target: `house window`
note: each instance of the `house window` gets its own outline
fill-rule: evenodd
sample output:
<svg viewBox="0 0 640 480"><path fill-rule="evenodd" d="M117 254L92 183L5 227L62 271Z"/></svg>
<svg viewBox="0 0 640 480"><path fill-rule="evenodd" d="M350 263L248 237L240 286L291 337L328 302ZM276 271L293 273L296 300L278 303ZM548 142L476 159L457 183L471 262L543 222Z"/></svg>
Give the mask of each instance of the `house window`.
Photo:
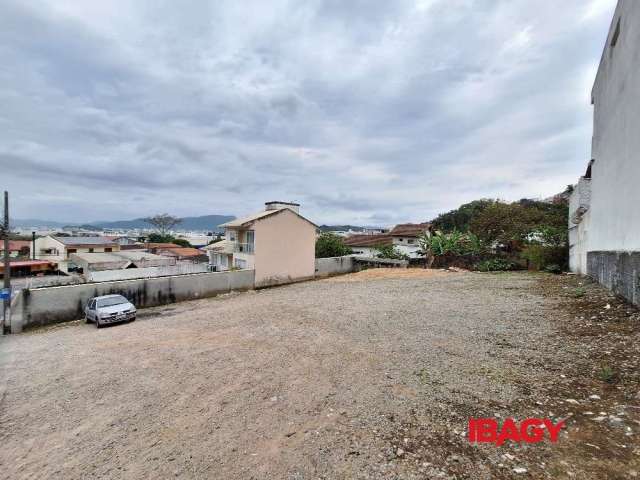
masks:
<svg viewBox="0 0 640 480"><path fill-rule="evenodd" d="M234 259L234 266L240 269L245 269L246 267L246 261L241 259L236 259L238 258Z"/></svg>
<svg viewBox="0 0 640 480"><path fill-rule="evenodd" d="M90 248L88 249L89 253L93 253L94 251L94 249L92 248Z"/></svg>
<svg viewBox="0 0 640 480"><path fill-rule="evenodd" d="M111 247L107 247L103 250L106 252L112 252L112 248Z"/></svg>
<svg viewBox="0 0 640 480"><path fill-rule="evenodd" d="M410 244L413 244L414 242L414 240L413 239L409 239L406 241Z"/></svg>
<svg viewBox="0 0 640 480"><path fill-rule="evenodd" d="M71 249L71 248L67 250L68 254L72 254L77 252L77 249Z"/></svg>
<svg viewBox="0 0 640 480"><path fill-rule="evenodd" d="M617 22L615 30L611 40L610 45L612 48L616 46L620 33L620 23L621 19L619 18Z"/></svg>

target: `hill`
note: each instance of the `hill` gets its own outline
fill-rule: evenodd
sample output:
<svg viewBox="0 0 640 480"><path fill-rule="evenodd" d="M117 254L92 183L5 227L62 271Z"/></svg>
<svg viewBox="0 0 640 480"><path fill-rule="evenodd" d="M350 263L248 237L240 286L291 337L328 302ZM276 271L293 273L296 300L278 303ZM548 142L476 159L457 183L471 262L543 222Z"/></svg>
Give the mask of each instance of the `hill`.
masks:
<svg viewBox="0 0 640 480"><path fill-rule="evenodd" d="M125 230L130 229L147 229L152 227L142 218L135 219L99 222L79 222L75 224L68 222L59 222L47 220L35 219L12 219L11 224L13 228L45 227L58 228L62 228L68 226L80 226L87 229L121 229ZM237 218L235 216L227 215L204 215L206 216L184 217L182 222L176 227L182 230L209 231L221 231L219 225Z"/></svg>
<svg viewBox="0 0 640 480"><path fill-rule="evenodd" d="M181 222L176 228L183 230L214 231L220 231L219 225L235 219L235 216L223 215L204 215L206 216L188 217L184 217ZM99 222L91 223L91 225L99 228L118 229L139 229L152 228L152 226L145 222L142 217L137 219L107 222Z"/></svg>

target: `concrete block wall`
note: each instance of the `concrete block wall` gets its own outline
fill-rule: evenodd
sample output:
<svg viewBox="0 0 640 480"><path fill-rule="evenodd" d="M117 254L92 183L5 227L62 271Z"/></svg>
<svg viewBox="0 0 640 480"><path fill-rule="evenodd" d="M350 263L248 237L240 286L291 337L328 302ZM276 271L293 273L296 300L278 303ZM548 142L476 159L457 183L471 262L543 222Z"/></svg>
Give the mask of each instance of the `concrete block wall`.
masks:
<svg viewBox="0 0 640 480"><path fill-rule="evenodd" d="M593 251L587 253L587 265L588 275L611 290L615 293L620 295L636 305L640 305L640 252Z"/></svg>
<svg viewBox="0 0 640 480"><path fill-rule="evenodd" d="M84 307L89 299L96 296L111 294L120 294L131 300L139 308L149 307L213 296L235 290L248 290L254 288L254 270L242 270L240 271L207 273L143 279L138 279L75 285L38 288L27 290L22 290L12 303L11 330L14 334L26 328L50 324L82 318L84 314Z"/></svg>
<svg viewBox="0 0 640 480"><path fill-rule="evenodd" d="M319 258L315 260L315 277L326 277L336 275L349 273L355 271L355 262L353 257L345 256L341 257Z"/></svg>

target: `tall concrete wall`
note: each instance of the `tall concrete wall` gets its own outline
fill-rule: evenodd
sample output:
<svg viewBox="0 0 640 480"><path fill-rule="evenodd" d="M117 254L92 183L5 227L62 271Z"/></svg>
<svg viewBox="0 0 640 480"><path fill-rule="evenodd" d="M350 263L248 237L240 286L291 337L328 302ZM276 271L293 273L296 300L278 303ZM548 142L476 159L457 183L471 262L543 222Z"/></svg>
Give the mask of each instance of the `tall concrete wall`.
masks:
<svg viewBox="0 0 640 480"><path fill-rule="evenodd" d="M599 252L588 252L588 274L602 284L616 293L628 299L636 305L640 305L640 252L609 252L611 251Z"/></svg>
<svg viewBox="0 0 640 480"><path fill-rule="evenodd" d="M594 109L594 126L592 152L593 159L591 187L591 222L588 244L588 251L640 251L640 187L640 136L637 131L640 120L640 0L620 0L616 9L592 93Z"/></svg>
<svg viewBox="0 0 640 480"><path fill-rule="evenodd" d="M321 258L315 259L315 277L326 277L336 275L349 273L355 271L355 262L353 257L347 256L339 257Z"/></svg>
<svg viewBox="0 0 640 480"><path fill-rule="evenodd" d="M592 143L592 162L590 170L590 205L582 220L572 228L572 210L570 217L571 266L574 271L588 274L616 292L637 303L637 257L640 253L640 136L638 130L640 119L640 0L619 0L605 45L592 93L592 100L594 107L594 127ZM571 208L575 211L575 203L580 201L580 192L574 192Z"/></svg>
<svg viewBox="0 0 640 480"><path fill-rule="evenodd" d="M12 303L11 331L15 333L26 328L82 318L84 314L84 307L89 299L96 296L111 294L121 294L133 302L138 308L142 308L213 296L235 290L245 290L252 289L254 285L254 270L243 270L242 271L207 273L145 279L140 279L54 287L45 287L22 291Z"/></svg>

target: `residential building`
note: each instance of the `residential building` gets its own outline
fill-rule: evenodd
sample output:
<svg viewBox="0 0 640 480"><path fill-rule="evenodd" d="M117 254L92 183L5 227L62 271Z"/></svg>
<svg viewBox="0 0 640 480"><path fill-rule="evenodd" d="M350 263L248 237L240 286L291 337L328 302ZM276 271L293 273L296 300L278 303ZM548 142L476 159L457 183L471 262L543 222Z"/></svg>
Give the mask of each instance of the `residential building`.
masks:
<svg viewBox="0 0 640 480"><path fill-rule="evenodd" d="M209 260L207 254L195 248L187 247L175 247L173 248L157 248L156 253L163 256L172 257L179 261L188 261L194 263L205 263Z"/></svg>
<svg viewBox="0 0 640 480"><path fill-rule="evenodd" d="M392 245L400 253L406 255L411 259L420 257L419 253L420 249L419 238L424 234L430 231L430 224L426 223L414 224L408 223L397 225L387 233L379 234L363 234L351 235L344 240L345 245L351 247L355 255L374 257L378 256L378 247Z"/></svg>
<svg viewBox="0 0 640 480"><path fill-rule="evenodd" d="M142 248L146 249L149 253L156 253L161 250L168 249L176 248L180 248L180 246L176 244L172 243L159 243L147 242L142 245Z"/></svg>
<svg viewBox="0 0 640 480"><path fill-rule="evenodd" d="M299 204L287 202L274 202L265 203L265 210L249 216L231 221L221 225L225 230L225 239L223 245L212 244L212 248L208 249L212 265L217 270L234 268L255 270L255 283L257 287L313 278L315 271L315 243L317 226L299 214Z"/></svg>
<svg viewBox="0 0 640 480"><path fill-rule="evenodd" d="M135 268L164 267L176 265L176 258L158 255L142 251L118 251L107 253L75 253L70 255L70 260L78 267L82 268L83 272L128 269Z"/></svg>
<svg viewBox="0 0 640 480"><path fill-rule="evenodd" d="M112 236L108 235L110 236L105 236L105 238L108 238L117 243L121 246L124 246L137 245L137 238L133 238L128 236Z"/></svg>
<svg viewBox="0 0 640 480"><path fill-rule="evenodd" d="M29 257L31 249L31 241L27 240L9 240L9 256L13 258L20 257ZM4 242L0 240L0 258L4 253Z"/></svg>
<svg viewBox="0 0 640 480"><path fill-rule="evenodd" d="M207 252L209 259L209 264L217 271L225 271L231 269L233 266L233 262L234 242L230 241L231 240L224 239L201 248L201 250Z"/></svg>
<svg viewBox="0 0 640 480"><path fill-rule="evenodd" d="M56 269L55 264L52 262L41 260L10 260L10 273L12 277L23 277L39 275L44 275L49 273L53 273ZM4 264L0 261L0 275L4 274Z"/></svg>
<svg viewBox="0 0 640 480"><path fill-rule="evenodd" d="M60 271L64 272L68 272L69 268L74 266L69 256L76 253L106 253L120 251L120 245L108 238L104 237L75 237L53 236L49 236L37 238L35 242L35 253L36 259L49 261L55 263Z"/></svg>
<svg viewBox="0 0 640 480"><path fill-rule="evenodd" d="M592 92L594 116L591 160L584 175L575 187L570 199L569 226L570 266L573 271L589 275L630 300L640 304L640 187L640 136L637 131L640 118L640 2L636 0L620 0L617 5L600 62Z"/></svg>
<svg viewBox="0 0 640 480"><path fill-rule="evenodd" d="M412 259L418 258L421 256L419 252L421 250L419 242L420 237L425 234L429 234L432 225L428 223L422 223L416 224L409 223L405 224L397 224L389 233L393 240L394 247L401 253L406 255Z"/></svg>
<svg viewBox="0 0 640 480"><path fill-rule="evenodd" d="M352 249L354 255L370 257L376 257L378 254L378 247L383 246L389 246L394 244L393 237L389 234L356 234L348 237L344 240L344 244Z"/></svg>

